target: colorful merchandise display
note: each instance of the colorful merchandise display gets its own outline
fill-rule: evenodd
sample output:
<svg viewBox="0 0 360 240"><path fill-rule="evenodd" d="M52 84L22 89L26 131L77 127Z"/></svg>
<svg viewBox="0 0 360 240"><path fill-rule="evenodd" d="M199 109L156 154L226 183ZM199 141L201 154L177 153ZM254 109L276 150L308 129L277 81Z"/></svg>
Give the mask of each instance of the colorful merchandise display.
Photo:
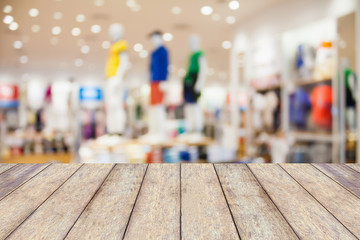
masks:
<svg viewBox="0 0 360 240"><path fill-rule="evenodd" d="M332 87L328 85L322 85L316 86L313 90L311 94L312 110L312 118L314 123L319 126L324 128L331 129L332 123Z"/></svg>
<svg viewBox="0 0 360 240"><path fill-rule="evenodd" d="M310 97L307 91L306 91L302 88L297 88L295 92L294 93L290 95L290 105L289 112L290 122L296 126L294 127L301 129L305 129L306 127L307 121L307 117L308 113L311 108L311 104Z"/></svg>

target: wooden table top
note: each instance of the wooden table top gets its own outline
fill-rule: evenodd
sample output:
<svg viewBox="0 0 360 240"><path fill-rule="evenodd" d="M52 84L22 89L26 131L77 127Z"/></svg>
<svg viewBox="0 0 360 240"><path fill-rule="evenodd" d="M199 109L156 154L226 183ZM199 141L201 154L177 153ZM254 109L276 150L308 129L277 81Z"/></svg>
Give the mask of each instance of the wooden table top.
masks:
<svg viewBox="0 0 360 240"><path fill-rule="evenodd" d="M1 164L0 169L0 239L136 239L167 239L262 239L360 239L360 165L292 164L156 164L149 165L143 164L27 164Z"/></svg>

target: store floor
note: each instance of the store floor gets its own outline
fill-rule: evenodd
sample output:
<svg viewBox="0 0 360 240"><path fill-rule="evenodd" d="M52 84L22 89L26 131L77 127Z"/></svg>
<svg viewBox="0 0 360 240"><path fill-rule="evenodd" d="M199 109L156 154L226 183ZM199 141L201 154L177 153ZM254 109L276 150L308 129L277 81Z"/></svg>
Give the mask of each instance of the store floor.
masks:
<svg viewBox="0 0 360 240"><path fill-rule="evenodd" d="M54 162L63 163L70 163L72 158L72 154L66 153L62 154L43 154L35 155L23 156L7 158L3 159L3 163L9 163L7 164L18 163L25 163L29 164L42 163Z"/></svg>
<svg viewBox="0 0 360 240"><path fill-rule="evenodd" d="M293 164L214 164L57 164L11 165L1 164L0 169L0 238L15 239L238 239L354 239L360 238L360 165Z"/></svg>

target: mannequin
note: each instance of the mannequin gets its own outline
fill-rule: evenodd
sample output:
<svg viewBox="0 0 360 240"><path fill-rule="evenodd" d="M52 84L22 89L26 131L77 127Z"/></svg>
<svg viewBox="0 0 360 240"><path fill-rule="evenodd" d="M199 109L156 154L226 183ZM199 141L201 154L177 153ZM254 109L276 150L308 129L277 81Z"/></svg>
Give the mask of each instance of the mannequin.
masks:
<svg viewBox="0 0 360 240"><path fill-rule="evenodd" d="M58 131L63 133L70 130L70 108L69 104L71 89L71 84L69 80L65 78L60 78L53 83L52 82L51 91L51 102L49 114L47 117L48 121L47 120L46 132Z"/></svg>
<svg viewBox="0 0 360 240"><path fill-rule="evenodd" d="M347 123L347 127L350 132L355 132L356 130L356 95L357 83L357 79L356 75L353 70L351 70L349 66L350 66L349 60L343 57L342 62L342 67L344 71L345 91L346 119Z"/></svg>
<svg viewBox="0 0 360 240"><path fill-rule="evenodd" d="M151 56L150 71L150 97L149 120L149 133L142 138L143 140L154 143L158 143L165 140L165 127L166 115L165 108L163 104L163 100L166 87L166 83L168 75L168 66L169 62L168 57L168 52L163 44L162 33L159 31L155 31L150 35L154 48Z"/></svg>
<svg viewBox="0 0 360 240"><path fill-rule="evenodd" d="M27 85L27 101L29 105L30 109L31 109L35 112L37 116L36 118L37 120L35 126L36 124L36 130L40 132L42 129L42 124L40 120L41 109L44 107L45 96L46 92L46 84L44 80L38 77L32 77L34 78L30 79Z"/></svg>
<svg viewBox="0 0 360 240"><path fill-rule="evenodd" d="M123 108L123 93L122 84L127 70L129 65L129 60L127 52L128 48L128 44L123 38L124 30L121 24L112 24L109 29L109 33L112 43L106 67L106 74L107 80L105 86L105 102L107 114L107 132L112 135L115 134L122 135L125 129L126 121L126 116L125 112Z"/></svg>
<svg viewBox="0 0 360 240"><path fill-rule="evenodd" d="M275 122L274 115L274 114L279 103L279 100L275 92L273 91L268 91L264 96L266 102L266 106L264 109L263 114L265 127L270 131L274 131L275 130L274 125L274 120Z"/></svg>
<svg viewBox="0 0 360 240"><path fill-rule="evenodd" d="M207 62L204 56L204 52L200 50L201 41L199 37L194 35L189 38L189 46L192 52L189 61L187 73L184 80L184 88L185 110L185 114L186 130L189 135L190 140L196 141L201 140L203 127L203 120L202 111L198 103L198 99L201 94L201 90L204 86L207 70Z"/></svg>

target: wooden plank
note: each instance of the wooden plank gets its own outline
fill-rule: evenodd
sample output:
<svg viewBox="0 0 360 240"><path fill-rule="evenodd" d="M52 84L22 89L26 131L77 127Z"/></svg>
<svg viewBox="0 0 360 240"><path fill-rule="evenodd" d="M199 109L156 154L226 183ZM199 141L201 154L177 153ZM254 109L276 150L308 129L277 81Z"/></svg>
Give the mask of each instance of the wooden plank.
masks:
<svg viewBox="0 0 360 240"><path fill-rule="evenodd" d="M49 166L49 164L18 164L7 171L0 175L0 200L25 182L37 174L45 168Z"/></svg>
<svg viewBox="0 0 360 240"><path fill-rule="evenodd" d="M315 167L324 173L335 181L340 184L353 193L360 197L360 173L353 170L345 165L335 164L313 164Z"/></svg>
<svg viewBox="0 0 360 240"><path fill-rule="evenodd" d="M113 167L111 164L91 164L87 165L84 165L63 185L24 222L13 232L9 235L8 239L63 239L79 216L103 182Z"/></svg>
<svg viewBox="0 0 360 240"><path fill-rule="evenodd" d="M125 234L125 239L180 239L180 164L174 164L165 165L159 164L151 164L148 168L132 214L130 218L129 224Z"/></svg>
<svg viewBox="0 0 360 240"><path fill-rule="evenodd" d="M17 164L0 164L0 174L1 174L6 171L15 166Z"/></svg>
<svg viewBox="0 0 360 240"><path fill-rule="evenodd" d="M360 173L360 164L347 164L347 166L351 168Z"/></svg>
<svg viewBox="0 0 360 240"><path fill-rule="evenodd" d="M215 167L228 202L240 235L242 240L249 239L289 239L298 239L294 232L262 188L257 181L246 165L240 164L216 164Z"/></svg>
<svg viewBox="0 0 360 240"><path fill-rule="evenodd" d="M61 164L53 164L44 170L14 191L2 200L0 202L0 239L4 238L16 228L20 224L37 208L58 188L82 165L78 164L71 164L67 165Z"/></svg>
<svg viewBox="0 0 360 240"><path fill-rule="evenodd" d="M143 164L139 165L129 164L118 164L113 170L95 197L88 206L67 236L66 239L77 239L81 236L82 239L122 239L132 210L146 170L147 165Z"/></svg>
<svg viewBox="0 0 360 240"><path fill-rule="evenodd" d="M356 239L356 237L350 232L331 214L319 203L301 186L278 165L270 164L248 164L249 167L278 208L297 234L302 239Z"/></svg>
<svg viewBox="0 0 360 240"><path fill-rule="evenodd" d="M314 167L308 164L295 165L283 164L282 167L297 181L313 196L345 226L354 234L360 239L360 199L341 186Z"/></svg>
<svg viewBox="0 0 360 240"><path fill-rule="evenodd" d="M216 173L212 164L185 164L181 166L181 171L182 213L181 217L182 221L182 235L183 239L239 239L239 237L224 195L217 177Z"/></svg>

